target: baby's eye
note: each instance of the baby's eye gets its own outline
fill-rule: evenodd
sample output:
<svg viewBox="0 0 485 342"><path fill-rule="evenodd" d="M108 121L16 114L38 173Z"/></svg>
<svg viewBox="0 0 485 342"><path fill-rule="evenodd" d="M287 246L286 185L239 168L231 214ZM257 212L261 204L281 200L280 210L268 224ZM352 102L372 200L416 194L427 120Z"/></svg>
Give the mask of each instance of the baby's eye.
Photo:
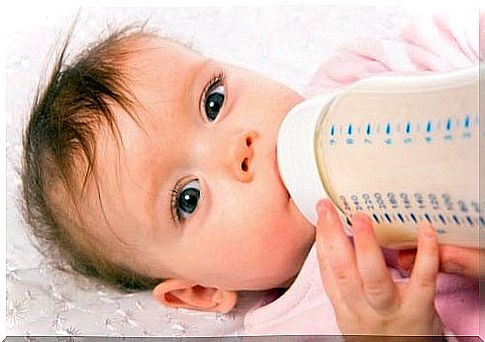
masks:
<svg viewBox="0 0 485 342"><path fill-rule="evenodd" d="M223 85L219 85L213 89L210 89L207 94L204 107L205 112L207 117L210 122L214 121L217 117L223 105L225 96L225 90Z"/></svg>
<svg viewBox="0 0 485 342"><path fill-rule="evenodd" d="M176 212L179 219L183 221L195 211L198 205L200 194L200 186L198 180L193 180L186 184L179 192L176 205Z"/></svg>

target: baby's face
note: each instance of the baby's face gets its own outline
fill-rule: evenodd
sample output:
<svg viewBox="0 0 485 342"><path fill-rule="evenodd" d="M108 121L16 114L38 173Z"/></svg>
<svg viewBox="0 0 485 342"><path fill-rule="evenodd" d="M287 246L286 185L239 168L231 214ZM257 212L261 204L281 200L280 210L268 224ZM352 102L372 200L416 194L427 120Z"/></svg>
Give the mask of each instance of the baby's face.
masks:
<svg viewBox="0 0 485 342"><path fill-rule="evenodd" d="M276 157L276 143L278 127L287 111L302 99L298 94L278 83L246 70L205 58L175 43L161 39L145 38L136 43L141 49L127 63L129 88L140 104L137 108L141 128L119 107L114 107L123 145L117 145L116 138L105 128L98 135L97 169L103 206L110 228L105 223L95 191L89 192L83 203L89 214L88 220L93 223L95 236L107 245L104 252L113 260L153 277L182 279L195 282L204 286L233 290L273 288L283 284L298 272L313 241L314 229L301 215L288 195L277 170Z"/></svg>

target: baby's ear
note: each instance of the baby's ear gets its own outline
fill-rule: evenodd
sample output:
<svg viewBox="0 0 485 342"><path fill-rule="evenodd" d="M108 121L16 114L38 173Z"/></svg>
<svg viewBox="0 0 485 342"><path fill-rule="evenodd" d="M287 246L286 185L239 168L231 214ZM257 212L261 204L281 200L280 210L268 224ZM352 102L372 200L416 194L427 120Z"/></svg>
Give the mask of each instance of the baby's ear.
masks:
<svg viewBox="0 0 485 342"><path fill-rule="evenodd" d="M185 308L206 311L226 313L233 309L237 302L237 292L205 287L188 281L177 279L167 279L155 287L152 291L153 296L159 301L168 306L176 308Z"/></svg>

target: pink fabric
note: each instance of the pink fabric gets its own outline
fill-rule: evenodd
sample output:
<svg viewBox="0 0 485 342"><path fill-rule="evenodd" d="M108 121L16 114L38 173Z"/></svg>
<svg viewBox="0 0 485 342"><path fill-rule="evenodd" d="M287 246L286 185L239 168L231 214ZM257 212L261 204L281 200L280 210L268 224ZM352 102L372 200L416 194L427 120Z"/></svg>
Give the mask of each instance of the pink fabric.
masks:
<svg viewBox="0 0 485 342"><path fill-rule="evenodd" d="M479 45L479 27L482 31L481 39L485 39L485 14L475 10L468 13L462 12L450 14L440 13L418 19L404 25L395 36L382 40L362 38L343 46L332 59L321 65L306 90L305 96L310 97L344 87L360 79L379 73L413 73L421 71L436 72L447 71L467 67L483 61L485 42ZM327 296L321 281L315 246L313 246L298 277L292 285L280 298L269 304L251 311L246 315L244 323L245 327L244 333L249 335L280 334L340 334L332 306ZM439 274L435 302L436 308L449 334L479 336L479 313L484 311L479 302L479 286L478 281L448 274ZM388 264L395 281L408 281L396 269L396 252L385 250Z"/></svg>

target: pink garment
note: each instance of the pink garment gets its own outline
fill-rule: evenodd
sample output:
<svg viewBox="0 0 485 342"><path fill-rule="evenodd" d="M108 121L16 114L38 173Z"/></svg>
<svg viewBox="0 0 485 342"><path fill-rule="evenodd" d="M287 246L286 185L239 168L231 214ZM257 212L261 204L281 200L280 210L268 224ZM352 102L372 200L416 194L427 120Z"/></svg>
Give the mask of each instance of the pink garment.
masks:
<svg viewBox="0 0 485 342"><path fill-rule="evenodd" d="M350 84L362 78L379 73L411 73L419 71L441 72L467 67L483 61L484 51L479 54L479 27L481 31L481 38L485 40L485 15L475 10L468 13L437 14L405 24L395 37L382 40L367 38L361 38L339 50L335 57L320 66L304 95L308 97L322 94ZM332 305L325 291L321 280L315 244L309 254L297 278L291 286L281 297L267 305L254 309L247 314L244 321L244 334L250 335L281 334L316 335L321 334L340 335ZM435 305L445 327L447 335L479 335L479 312L484 317L483 307L479 303L479 282L456 275L439 273L437 281L437 289ZM396 251L385 250L386 259L394 280L398 282L409 280L400 274L396 267ZM485 41L480 44L481 50L485 49Z"/></svg>

